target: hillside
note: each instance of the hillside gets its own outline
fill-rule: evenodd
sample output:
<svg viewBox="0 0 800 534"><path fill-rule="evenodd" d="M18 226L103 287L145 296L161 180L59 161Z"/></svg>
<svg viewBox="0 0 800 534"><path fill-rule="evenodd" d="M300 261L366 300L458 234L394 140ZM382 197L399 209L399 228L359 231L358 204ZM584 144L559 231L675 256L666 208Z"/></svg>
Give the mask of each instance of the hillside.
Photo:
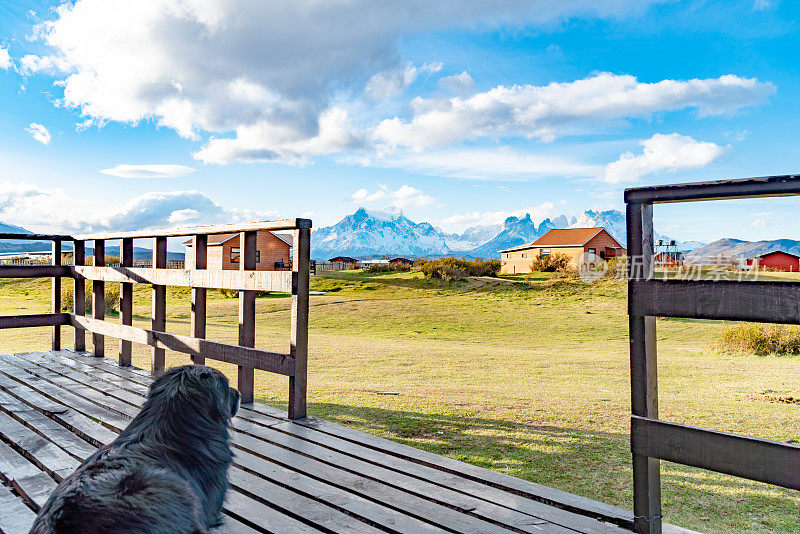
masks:
<svg viewBox="0 0 800 534"><path fill-rule="evenodd" d="M773 251L782 251L800 255L800 241L788 239L753 241L754 242L730 238L718 240L693 250L686 256L688 261L696 261L723 256L739 259L749 258Z"/></svg>

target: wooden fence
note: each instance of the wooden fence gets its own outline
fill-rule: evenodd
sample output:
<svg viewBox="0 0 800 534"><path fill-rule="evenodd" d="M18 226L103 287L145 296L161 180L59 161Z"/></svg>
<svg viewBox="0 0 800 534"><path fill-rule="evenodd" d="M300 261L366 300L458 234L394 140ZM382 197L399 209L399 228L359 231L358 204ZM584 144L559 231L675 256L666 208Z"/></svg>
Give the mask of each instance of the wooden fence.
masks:
<svg viewBox="0 0 800 534"><path fill-rule="evenodd" d="M121 366L131 365L132 342L151 346L151 372L157 376L165 371L165 349L188 353L195 364L203 364L206 358L238 365L238 386L243 402L253 402L255 368L289 376L289 418L298 419L306 416L306 403L310 232L311 221L307 219L290 219L234 225L223 225L167 230L77 235L0 234L0 239L49 240L53 243L53 265L22 265L0 266L0 278L52 277L51 314L0 316L0 328L52 326L52 350L61 350L61 326L75 327L75 351L86 350L85 332L92 334L94 356L105 356L105 336L119 338L118 360ZM291 327L288 354L255 349L255 298L258 291L291 292ZM209 288L239 290L239 339L237 345L206 340L206 292ZM256 234L264 230L293 230L294 243L292 271L256 271ZM239 271L207 270L208 235L239 232L242 251ZM191 287L191 322L189 336L166 333L166 286ZM152 327L147 329L132 326L132 292L134 283L150 284L152 288ZM195 262L189 269L170 269L167 260L167 237L192 236ZM120 318L118 323L105 320L104 288L106 283L120 283ZM136 267L133 258L133 239L153 238L153 258L150 267ZM61 312L61 280L72 277L74 286L73 310L70 314ZM121 241L119 266L105 266L105 244L114 240ZM92 280L92 317L85 315L84 280ZM61 244L72 240L74 265L62 265ZM93 242L93 265L86 265L85 249L87 240Z"/></svg>
<svg viewBox="0 0 800 534"><path fill-rule="evenodd" d="M800 176L792 175L626 189L629 272L628 294L632 405L631 442L633 465L635 531L642 533L661 533L660 459L800 490L800 446L666 422L658 420L656 317L676 317L800 324L800 282L777 282L658 280L654 278L652 208L657 203L800 195Z"/></svg>

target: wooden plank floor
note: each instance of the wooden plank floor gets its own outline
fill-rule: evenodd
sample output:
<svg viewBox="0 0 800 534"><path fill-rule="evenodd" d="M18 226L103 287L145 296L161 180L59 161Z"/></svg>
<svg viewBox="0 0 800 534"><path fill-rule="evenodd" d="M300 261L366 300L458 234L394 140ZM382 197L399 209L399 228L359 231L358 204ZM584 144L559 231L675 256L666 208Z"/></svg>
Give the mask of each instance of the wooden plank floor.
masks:
<svg viewBox="0 0 800 534"><path fill-rule="evenodd" d="M219 532L376 533L381 532L434 533L601 533L628 532L633 518L628 511L398 444L311 417L299 423L287 421L285 412L260 404L244 405L231 425L236 464L230 469L231 490L225 505L225 524ZM152 379L146 371L132 367L122 368L112 361L70 351L0 354L0 532L26 533L39 507L62 478L72 472L97 447L114 439L140 409Z"/></svg>

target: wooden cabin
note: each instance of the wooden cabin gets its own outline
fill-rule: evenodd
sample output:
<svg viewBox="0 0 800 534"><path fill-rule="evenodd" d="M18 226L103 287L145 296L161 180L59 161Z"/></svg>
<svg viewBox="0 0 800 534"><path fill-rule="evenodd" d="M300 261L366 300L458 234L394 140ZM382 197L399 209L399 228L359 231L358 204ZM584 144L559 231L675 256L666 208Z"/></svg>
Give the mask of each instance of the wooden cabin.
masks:
<svg viewBox="0 0 800 534"><path fill-rule="evenodd" d="M409 266L413 265L413 260L401 257L397 257L389 260L389 265L405 265Z"/></svg>
<svg viewBox="0 0 800 534"><path fill-rule="evenodd" d="M291 235L262 231L257 233L256 258L256 270L263 271L283 270L291 267L292 253L292 239ZM239 270L241 253L239 233L208 235L207 264L207 269L226 270ZM185 266L190 269L194 267L194 253L192 247L192 241L188 240L183 243L185 247Z"/></svg>
<svg viewBox="0 0 800 534"><path fill-rule="evenodd" d="M570 257L572 266L577 267L586 258L590 261L603 260L626 255L626 249L620 244L602 227L586 228L552 229L534 242L500 251L501 267L501 274L531 273L531 263L539 256L544 256L554 254L564 254Z"/></svg>
<svg viewBox="0 0 800 534"><path fill-rule="evenodd" d="M781 251L773 251L746 260L746 264L748 268L763 268L777 271L796 272L800 271L800 256L794 254Z"/></svg>
<svg viewBox="0 0 800 534"><path fill-rule="evenodd" d="M683 266L685 259L683 253L679 252L659 252L655 257L655 264L659 266L670 267L678 267Z"/></svg>

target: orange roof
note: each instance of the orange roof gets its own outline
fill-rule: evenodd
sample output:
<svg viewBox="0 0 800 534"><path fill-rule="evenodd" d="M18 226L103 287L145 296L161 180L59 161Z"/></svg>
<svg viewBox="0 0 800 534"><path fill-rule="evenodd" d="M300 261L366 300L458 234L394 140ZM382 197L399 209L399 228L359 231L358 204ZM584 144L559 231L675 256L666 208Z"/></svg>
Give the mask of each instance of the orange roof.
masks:
<svg viewBox="0 0 800 534"><path fill-rule="evenodd" d="M592 228L580 228L552 229L534 242L499 251L500 252L508 252L532 248L549 247L557 248L560 247L581 247L601 232L606 230L604 227L594 227ZM612 237L618 246L620 244Z"/></svg>

